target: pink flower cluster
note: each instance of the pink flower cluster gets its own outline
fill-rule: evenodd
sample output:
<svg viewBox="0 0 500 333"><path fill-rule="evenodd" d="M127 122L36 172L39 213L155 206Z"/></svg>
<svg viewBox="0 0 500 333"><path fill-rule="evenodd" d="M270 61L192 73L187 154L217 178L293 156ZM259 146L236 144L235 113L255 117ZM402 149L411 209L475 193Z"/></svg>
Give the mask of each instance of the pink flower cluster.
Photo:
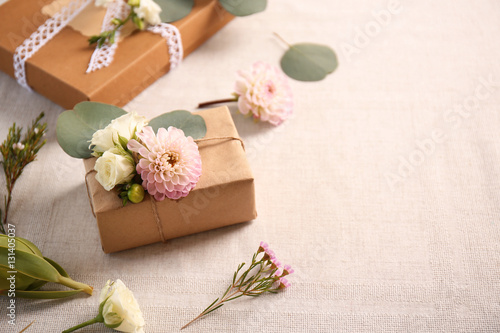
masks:
<svg viewBox="0 0 500 333"><path fill-rule="evenodd" d="M257 253L264 253L262 260L267 260L270 265L272 270L274 271L273 275L276 281L278 289L282 289L290 287L291 283L284 277L291 274L294 272L293 268L289 265L282 265L280 261L278 261L273 250L268 247L270 246L266 243L261 241L259 248Z"/></svg>
<svg viewBox="0 0 500 333"><path fill-rule="evenodd" d="M175 200L187 196L190 191L195 187L201 175L201 157L199 153L198 148L192 137L186 137L183 131L172 126L167 129L160 128L156 136L151 126L145 126L141 132L137 132L138 141L133 139L128 142L128 149L141 155L136 167L137 174L140 174L143 181L142 185L156 200L160 201L165 199L165 197Z"/></svg>

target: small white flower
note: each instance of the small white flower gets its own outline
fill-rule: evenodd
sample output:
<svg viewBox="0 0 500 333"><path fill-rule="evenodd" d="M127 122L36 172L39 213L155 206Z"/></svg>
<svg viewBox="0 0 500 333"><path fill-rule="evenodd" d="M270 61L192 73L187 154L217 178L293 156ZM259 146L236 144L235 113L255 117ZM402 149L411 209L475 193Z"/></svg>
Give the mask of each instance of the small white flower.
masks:
<svg viewBox="0 0 500 333"><path fill-rule="evenodd" d="M115 1L116 0L95 0L95 6L100 7L106 7L111 3Z"/></svg>
<svg viewBox="0 0 500 333"><path fill-rule="evenodd" d="M115 119L107 126L103 129L97 131L93 134L89 148L93 146L93 156L99 156L106 151L112 148L117 144L119 144L119 136L123 137L128 141L134 136L136 131L141 131L144 126L149 122L145 117L139 115L135 112L130 112Z"/></svg>
<svg viewBox="0 0 500 333"><path fill-rule="evenodd" d="M133 333L143 333L145 322L143 316L136 299L133 294L120 279L113 282L108 280L100 295L100 303L105 302L103 307L102 314L106 326L112 327L117 331ZM114 328L114 326L121 323L118 327Z"/></svg>
<svg viewBox="0 0 500 333"><path fill-rule="evenodd" d="M98 182L108 191L109 191L119 184L124 184L128 182L133 178L135 170L135 165L131 156L124 156L118 148L113 148L106 151L102 156L98 158L93 169L98 172L95 177Z"/></svg>
<svg viewBox="0 0 500 333"><path fill-rule="evenodd" d="M20 143L15 143L12 145L13 149L22 150L25 148L25 145L19 142Z"/></svg>
<svg viewBox="0 0 500 333"><path fill-rule="evenodd" d="M35 134L38 134L39 133L39 129L37 128L34 129Z"/></svg>
<svg viewBox="0 0 500 333"><path fill-rule="evenodd" d="M159 15L162 10L160 6L152 0L140 0L140 4L139 7L134 7L135 12L139 18L144 20L147 23L151 25L156 25L162 23Z"/></svg>

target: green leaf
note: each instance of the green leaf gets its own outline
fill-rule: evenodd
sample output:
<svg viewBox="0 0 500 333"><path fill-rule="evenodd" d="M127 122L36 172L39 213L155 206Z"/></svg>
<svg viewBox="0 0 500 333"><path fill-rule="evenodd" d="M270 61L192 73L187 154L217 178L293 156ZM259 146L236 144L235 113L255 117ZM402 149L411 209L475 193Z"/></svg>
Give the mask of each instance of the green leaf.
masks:
<svg viewBox="0 0 500 333"><path fill-rule="evenodd" d="M338 64L337 57L333 50L327 46L317 44L305 43L301 43L299 44L291 45L288 51L283 56L281 59L281 67L285 74L294 79L301 81L318 81L323 79L337 68Z"/></svg>
<svg viewBox="0 0 500 333"><path fill-rule="evenodd" d="M67 272L56 262L49 258L45 257L43 257L46 261L50 263L59 273L62 276L70 278Z"/></svg>
<svg viewBox="0 0 500 333"><path fill-rule="evenodd" d="M31 250L33 254L35 254L41 257L43 257L42 253L41 252L35 244L28 240L20 237L16 237L16 241L21 243Z"/></svg>
<svg viewBox="0 0 500 333"><path fill-rule="evenodd" d="M31 242L25 239L19 237L15 237L16 251L22 251L32 253L41 257L42 257L42 254L38 248ZM0 246L4 247L8 247L9 240L11 242L12 242L8 236L6 235L1 234L0 237Z"/></svg>
<svg viewBox="0 0 500 333"><path fill-rule="evenodd" d="M226 11L236 16L246 16L261 12L265 10L267 5L267 0L219 0L220 3Z"/></svg>
<svg viewBox="0 0 500 333"><path fill-rule="evenodd" d="M84 290L76 290L54 291L26 291L16 290L15 292L16 298L40 299L55 299L68 297L79 293ZM6 295L7 291L0 291L0 295Z"/></svg>
<svg viewBox="0 0 500 333"><path fill-rule="evenodd" d="M47 283L47 281L37 280L36 280L25 289L27 291L34 291L39 289Z"/></svg>
<svg viewBox="0 0 500 333"><path fill-rule="evenodd" d="M112 329L118 328L123 322L124 320L123 318L122 320L114 324L107 324L105 321L104 324L105 326ZM116 313L107 313L106 317L108 321L111 314L112 316L120 319L122 318Z"/></svg>
<svg viewBox="0 0 500 333"><path fill-rule="evenodd" d="M204 137L207 131L205 121L201 116L197 115L193 115L191 112L183 110L176 110L161 115L151 120L148 125L152 127L155 133L157 133L158 129L162 127L168 129L169 126L172 126L182 130L186 136L190 136L194 139L200 139Z"/></svg>
<svg viewBox="0 0 500 333"><path fill-rule="evenodd" d="M82 102L74 106L74 110L69 110L62 113L57 120L56 131L58 143L66 153L73 157L80 158L87 158L91 157L91 152L89 146L92 136L97 130L105 128L112 120L126 114L124 110L115 106L94 102Z"/></svg>
<svg viewBox="0 0 500 333"><path fill-rule="evenodd" d="M16 271L32 278L47 281L54 282L58 282L60 275L58 271L48 262L42 258L36 255L29 253L21 251L16 251L15 254L16 259L15 266ZM7 264L9 249L5 247L0 247L0 267L8 268Z"/></svg>
<svg viewBox="0 0 500 333"><path fill-rule="evenodd" d="M162 12L160 14L161 21L168 23L176 21L182 19L190 13L192 9L194 4L194 0L156 0L156 3L162 8Z"/></svg>

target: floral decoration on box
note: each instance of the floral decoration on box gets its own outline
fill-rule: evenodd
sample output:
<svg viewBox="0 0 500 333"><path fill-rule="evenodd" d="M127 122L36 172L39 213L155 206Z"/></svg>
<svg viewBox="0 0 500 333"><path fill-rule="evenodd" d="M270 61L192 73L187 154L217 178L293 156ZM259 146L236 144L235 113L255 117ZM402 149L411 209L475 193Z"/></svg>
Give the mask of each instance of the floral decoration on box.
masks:
<svg viewBox="0 0 500 333"><path fill-rule="evenodd" d="M74 158L84 158L97 157L94 169L97 173L95 178L108 192L117 187L124 205L129 201L136 203L142 202L145 190L159 202L166 198L175 200L187 196L196 185L201 175L202 169L201 158L195 140L203 138L206 133L206 125L202 117L183 110L172 111L149 120L133 112L128 113L116 106L93 102L83 102L76 105L73 110L65 111L59 116L56 129L58 142L65 152Z"/></svg>

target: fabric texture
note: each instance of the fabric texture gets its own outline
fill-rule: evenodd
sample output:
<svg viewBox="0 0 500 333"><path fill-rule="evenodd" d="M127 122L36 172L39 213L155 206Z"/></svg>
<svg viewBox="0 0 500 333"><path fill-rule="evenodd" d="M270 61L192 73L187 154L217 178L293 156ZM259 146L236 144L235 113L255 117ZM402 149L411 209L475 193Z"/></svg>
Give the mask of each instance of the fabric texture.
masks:
<svg viewBox="0 0 500 333"><path fill-rule="evenodd" d="M186 59L180 67L159 79L125 107L149 118L174 109L194 110L198 102L227 97L232 93L237 70L244 69L259 60L277 66L286 46L272 35L275 31L290 43L313 42L329 45L337 52L340 67L323 81L311 83L291 81L295 104L293 117L278 127L253 121L237 113L235 103L230 106L236 126L245 143L247 156L255 177L258 218L254 221L109 255L102 253L97 226L86 195L83 163L66 155L57 144L55 132L56 119L63 109L36 93L25 90L4 73L0 73L0 140L6 138L8 128L14 121L25 127L43 110L48 124L47 143L16 185L10 216L17 235L29 239L39 246L45 255L61 264L74 279L88 283L100 291L108 279L121 279L134 293L146 318L146 332L175 332L223 293L239 263L250 260L261 239L268 242L280 260L293 266L292 288L278 294L234 301L187 327L186 332L500 332L500 69L498 40L500 1L397 1L329 0L294 1L276 0L261 14L235 19ZM98 308L98 294L53 301L16 300L17 326L8 326L6 315L7 298L0 299L0 331L18 332L34 319L30 332L58 332L94 317ZM81 332L111 332L102 325L92 325ZM4 195L4 177L0 177L0 193Z"/></svg>

